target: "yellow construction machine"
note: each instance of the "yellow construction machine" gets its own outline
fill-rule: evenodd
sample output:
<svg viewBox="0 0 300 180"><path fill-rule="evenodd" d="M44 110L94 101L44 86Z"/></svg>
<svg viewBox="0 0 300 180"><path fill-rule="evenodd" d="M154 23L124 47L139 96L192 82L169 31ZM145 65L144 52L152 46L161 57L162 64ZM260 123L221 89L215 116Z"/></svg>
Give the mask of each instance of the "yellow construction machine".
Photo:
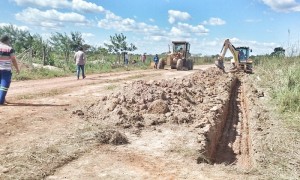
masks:
<svg viewBox="0 0 300 180"><path fill-rule="evenodd" d="M170 69L185 70L193 70L193 61L191 58L190 50L190 46L189 42L183 41L172 41L172 46L173 52L171 53L165 58L160 59L157 66L158 69L164 69L165 65L168 65L172 68Z"/></svg>
<svg viewBox="0 0 300 180"><path fill-rule="evenodd" d="M234 47L229 40L230 39L226 39L224 42L224 43L219 56L216 62L215 61L216 66L224 71L225 71L224 62L224 58L228 49L229 49L233 56L232 67L230 68L230 72L243 71L247 73L252 73L252 61L253 60L249 59L249 52L253 52L252 51L249 47Z"/></svg>

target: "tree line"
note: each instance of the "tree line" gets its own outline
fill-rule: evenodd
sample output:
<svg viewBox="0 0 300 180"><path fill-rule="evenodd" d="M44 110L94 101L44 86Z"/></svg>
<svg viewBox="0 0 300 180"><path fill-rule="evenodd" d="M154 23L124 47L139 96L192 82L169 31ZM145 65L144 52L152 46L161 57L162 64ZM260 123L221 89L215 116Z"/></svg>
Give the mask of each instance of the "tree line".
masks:
<svg viewBox="0 0 300 180"><path fill-rule="evenodd" d="M103 44L106 47L96 47L88 44L86 44L81 32L70 32L69 34L65 33L57 32L52 33L48 39L44 39L41 35L37 34L32 34L27 30L22 30L12 25L8 25L6 26L0 27L0 36L5 34L11 37L11 44L15 50L16 54L25 54L29 55L29 59L34 59L44 65L56 65L58 59L63 59L63 63L68 64L72 62L73 52L77 50L79 47L83 47L84 50L88 53L95 56L100 55L103 57L109 54L114 54L116 58L115 59L115 63L120 62L121 56L123 52L134 51L138 48L132 43L128 44L126 40L126 36L122 34L116 34L110 37L110 43Z"/></svg>

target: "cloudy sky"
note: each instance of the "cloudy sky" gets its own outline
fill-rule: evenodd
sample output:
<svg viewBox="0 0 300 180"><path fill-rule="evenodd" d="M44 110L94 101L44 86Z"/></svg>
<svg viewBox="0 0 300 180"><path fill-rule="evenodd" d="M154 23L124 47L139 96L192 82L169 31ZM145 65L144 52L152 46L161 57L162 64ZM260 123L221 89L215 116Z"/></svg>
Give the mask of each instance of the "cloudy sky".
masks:
<svg viewBox="0 0 300 180"><path fill-rule="evenodd" d="M103 46L103 43L109 41L109 36L118 33L122 33L127 36L128 40L138 47L137 53L160 53L168 51L168 44L174 40L183 40L191 42L191 49L192 53L200 53L206 55L219 54L224 39L229 38L235 46L250 46L253 50L253 54L260 54L271 53L275 47L282 46L287 49L299 45L300 25L300 2L295 0L1 0L0 13L0 26L11 24L22 29L28 30L33 33L38 33L47 38L52 32L66 32L77 31L82 33L87 43L92 45Z"/></svg>

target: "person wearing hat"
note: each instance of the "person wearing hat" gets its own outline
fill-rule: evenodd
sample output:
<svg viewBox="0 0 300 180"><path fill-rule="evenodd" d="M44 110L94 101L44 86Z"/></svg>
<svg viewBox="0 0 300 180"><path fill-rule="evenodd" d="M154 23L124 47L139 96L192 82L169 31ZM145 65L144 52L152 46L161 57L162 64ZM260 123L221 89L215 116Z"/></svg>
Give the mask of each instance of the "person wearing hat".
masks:
<svg viewBox="0 0 300 180"><path fill-rule="evenodd" d="M0 105L3 105L5 102L5 98L9 87L11 82L12 74L12 65L14 66L17 73L18 74L19 74L19 70L18 66L14 52L14 49L8 44L10 44L10 40L9 36L5 35L3 35L0 40Z"/></svg>

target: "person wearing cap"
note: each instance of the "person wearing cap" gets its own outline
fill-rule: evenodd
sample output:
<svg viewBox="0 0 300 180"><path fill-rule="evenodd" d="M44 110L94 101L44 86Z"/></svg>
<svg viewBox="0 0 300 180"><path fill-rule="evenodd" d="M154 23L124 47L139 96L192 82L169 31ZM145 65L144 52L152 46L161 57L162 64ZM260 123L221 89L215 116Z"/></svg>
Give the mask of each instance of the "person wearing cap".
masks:
<svg viewBox="0 0 300 180"><path fill-rule="evenodd" d="M8 91L9 86L10 86L12 75L12 65L14 66L17 73L18 74L19 74L19 70L18 66L14 52L14 49L8 44L10 44L10 40L9 36L5 35L1 37L0 42L0 105L3 105L5 102L5 98Z"/></svg>

